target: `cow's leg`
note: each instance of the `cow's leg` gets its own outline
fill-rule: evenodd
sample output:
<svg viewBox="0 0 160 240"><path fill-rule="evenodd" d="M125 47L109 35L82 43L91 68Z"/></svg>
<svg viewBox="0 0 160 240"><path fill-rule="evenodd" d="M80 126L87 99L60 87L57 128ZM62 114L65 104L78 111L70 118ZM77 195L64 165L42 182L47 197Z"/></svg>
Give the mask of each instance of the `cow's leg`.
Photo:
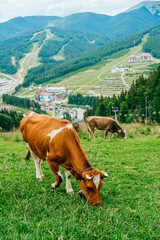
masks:
<svg viewBox="0 0 160 240"><path fill-rule="evenodd" d="M30 148L28 144L27 145L27 146L29 150L28 150L32 156L33 158L33 160L35 164L36 170L36 174L37 180L42 181L44 177L44 176L41 169L41 159L38 158L33 152Z"/></svg>
<svg viewBox="0 0 160 240"><path fill-rule="evenodd" d="M62 181L63 181L63 177L60 171L59 170L58 164L56 162L52 161L49 160L49 154L47 157L47 162L48 162L51 169L55 176L56 180L56 182L52 184L51 183L51 187L55 189L55 188L59 187Z"/></svg>
<svg viewBox="0 0 160 240"><path fill-rule="evenodd" d="M74 192L71 185L71 178L70 180L71 176L71 173L67 170L65 169L66 183L66 192L72 194L70 193L74 193Z"/></svg>
<svg viewBox="0 0 160 240"><path fill-rule="evenodd" d="M87 128L89 133L89 138L91 138L91 134L95 140L94 131L94 127L92 127L87 124Z"/></svg>
<svg viewBox="0 0 160 240"><path fill-rule="evenodd" d="M44 177L44 176L41 169L41 159L40 159L35 156L33 156L33 160L35 164L36 170L36 176L38 181L42 181Z"/></svg>
<svg viewBox="0 0 160 240"><path fill-rule="evenodd" d="M109 130L110 129L106 128L104 134L104 139L106 139L107 133L108 135Z"/></svg>

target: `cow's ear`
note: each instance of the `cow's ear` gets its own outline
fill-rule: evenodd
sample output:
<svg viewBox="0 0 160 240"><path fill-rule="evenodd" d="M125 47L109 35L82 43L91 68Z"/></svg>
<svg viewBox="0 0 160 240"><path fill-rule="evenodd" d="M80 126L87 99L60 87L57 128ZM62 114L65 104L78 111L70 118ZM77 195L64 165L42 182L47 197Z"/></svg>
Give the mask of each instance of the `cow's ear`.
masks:
<svg viewBox="0 0 160 240"><path fill-rule="evenodd" d="M102 171L101 172L101 178L107 178L108 176L108 174L106 172Z"/></svg>

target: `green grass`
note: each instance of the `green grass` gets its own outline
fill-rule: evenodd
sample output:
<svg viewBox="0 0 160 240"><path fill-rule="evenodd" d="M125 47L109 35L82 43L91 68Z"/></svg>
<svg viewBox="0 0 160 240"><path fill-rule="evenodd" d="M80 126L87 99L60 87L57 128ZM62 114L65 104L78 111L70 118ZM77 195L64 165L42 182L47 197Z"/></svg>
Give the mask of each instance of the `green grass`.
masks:
<svg viewBox="0 0 160 240"><path fill-rule="evenodd" d="M72 183L75 194L71 196L66 194L65 189L65 182L62 182L61 187L53 191L50 186L54 181L54 177L46 162L42 163L42 167L45 178L42 182L37 182L35 174L35 167L32 160L28 161L24 161L24 159L27 149L19 132L5 133L0 133L0 235L0 239L8 239L12 240L23 239L29 240L34 239L73 239L77 240L84 239L95 239L99 240L112 239L160 239L160 163L159 159L160 149L160 137L159 126L155 126L147 127L143 125L134 124L124 126L127 131L128 138L124 140L118 137L112 138L110 133L106 140L102 140L103 132L96 132L96 140L89 139L85 127L83 127L80 137L81 143L92 166L95 168L106 171L109 175L108 179L103 181L103 186L100 193L103 203L102 207L91 207L86 200L80 200L77 193L80 189L79 181L72 179Z"/></svg>

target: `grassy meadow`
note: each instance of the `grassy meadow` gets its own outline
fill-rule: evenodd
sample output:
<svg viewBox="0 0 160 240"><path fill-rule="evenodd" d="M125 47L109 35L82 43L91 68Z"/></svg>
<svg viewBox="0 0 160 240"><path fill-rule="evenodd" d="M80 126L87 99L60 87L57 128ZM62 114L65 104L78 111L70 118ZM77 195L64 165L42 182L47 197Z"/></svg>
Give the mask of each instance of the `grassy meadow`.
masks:
<svg viewBox="0 0 160 240"><path fill-rule="evenodd" d="M19 131L7 133L0 133L0 239L16 240L51 239L73 239L77 240L86 239L92 240L119 239L151 239L156 240L160 239L160 126L146 126L138 124L132 124L124 126L127 131L128 138L125 140L115 136L113 139L110 133L105 141L103 139L103 132L96 132L96 140L89 139L84 126L79 134L82 146L93 168L97 168L106 171L109 175L108 179L104 179L100 194L104 205L97 207L91 207L85 199L81 200L77 193L80 189L80 183L72 178L72 184L75 194L71 195L65 193L65 180L57 190L51 189L51 185L54 181L54 176L46 162L42 163L42 167L45 177L42 182L37 182L35 174L35 167L32 160L26 161L24 160L27 150L26 145L22 139ZM61 169L62 174L64 175L63 169Z"/></svg>

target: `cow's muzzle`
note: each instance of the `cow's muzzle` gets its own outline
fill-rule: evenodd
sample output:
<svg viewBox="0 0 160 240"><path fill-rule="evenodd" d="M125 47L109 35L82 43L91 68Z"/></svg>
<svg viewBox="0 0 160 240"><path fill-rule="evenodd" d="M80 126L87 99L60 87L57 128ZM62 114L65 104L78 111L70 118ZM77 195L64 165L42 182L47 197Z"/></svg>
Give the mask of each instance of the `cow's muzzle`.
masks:
<svg viewBox="0 0 160 240"><path fill-rule="evenodd" d="M83 193L81 189L78 193L81 199L86 199L86 198Z"/></svg>

